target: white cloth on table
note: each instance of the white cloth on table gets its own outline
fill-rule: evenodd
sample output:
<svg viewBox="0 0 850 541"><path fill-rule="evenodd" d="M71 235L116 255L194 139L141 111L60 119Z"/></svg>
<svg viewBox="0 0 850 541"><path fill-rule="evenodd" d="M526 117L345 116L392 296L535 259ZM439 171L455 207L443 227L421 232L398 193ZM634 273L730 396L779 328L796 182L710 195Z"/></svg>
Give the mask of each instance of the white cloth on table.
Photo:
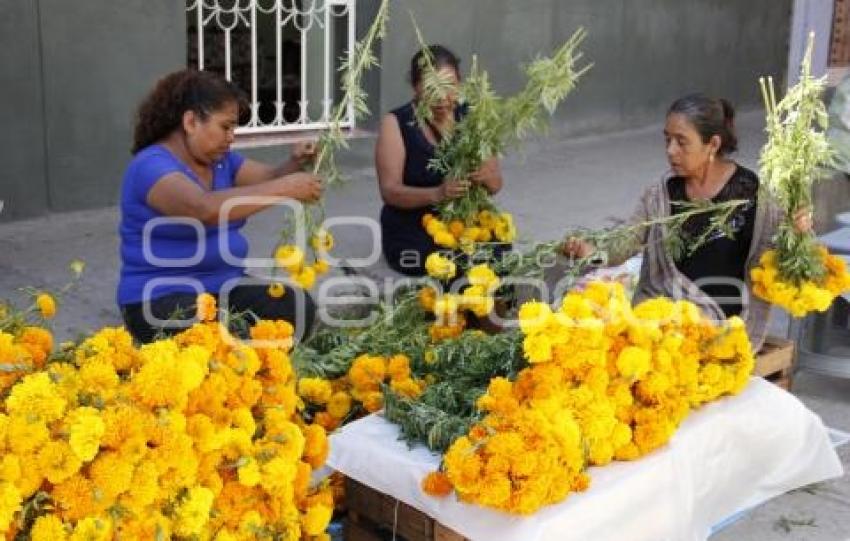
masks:
<svg viewBox="0 0 850 541"><path fill-rule="evenodd" d="M842 475L843 469L820 419L791 394L759 378L753 378L742 394L709 404L689 415L668 445L637 461L590 469L591 484L587 492L571 495L565 501L544 508L530 517L514 516L458 501L454 495L440 499L423 494L419 480L439 466L440 457L421 446L410 448L398 438L398 427L376 414L349 424L332 435L329 465L355 480L409 504L473 541L695 541L707 539L712 525L730 515L798 487Z"/></svg>

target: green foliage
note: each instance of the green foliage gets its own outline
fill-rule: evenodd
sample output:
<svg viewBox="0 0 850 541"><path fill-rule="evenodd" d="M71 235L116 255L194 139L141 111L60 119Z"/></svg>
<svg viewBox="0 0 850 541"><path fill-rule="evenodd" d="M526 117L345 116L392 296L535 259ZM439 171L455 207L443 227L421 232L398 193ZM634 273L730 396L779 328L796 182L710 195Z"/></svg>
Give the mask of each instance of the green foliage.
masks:
<svg viewBox="0 0 850 541"><path fill-rule="evenodd" d="M811 59L814 35L811 33L806 53L802 62L799 83L789 90L783 99L777 102L772 78L760 78L760 84L766 111L766 128L768 140L760 156L761 178L767 188L785 211L785 219L775 237L780 276L785 280L797 285L805 281L817 281L826 274L813 233L800 233L793 225L793 214L799 210L812 207L812 184L822 176L820 169L833 161L833 154L826 137L828 116L821 98L825 84L825 78L816 78L811 75Z"/></svg>
<svg viewBox="0 0 850 541"><path fill-rule="evenodd" d="M525 68L527 79L526 87L516 95L506 98L500 97L493 91L488 73L478 67L477 57L473 57L471 70L458 89L460 103L468 105L468 112L439 144L430 166L446 179L467 179L489 158L499 156L533 132L545 130L547 119L574 88L577 82L591 67L576 68L582 56L577 50L587 34L581 28L551 56L538 58ZM481 210L494 208L486 189L474 185L465 196L439 205L440 218L447 222L456 219L464 221ZM434 67L432 59L423 60L423 94L417 107L417 116L421 121L429 116L431 105L440 101L453 89L450 82L441 77ZM428 46L417 29L420 45L423 49Z"/></svg>

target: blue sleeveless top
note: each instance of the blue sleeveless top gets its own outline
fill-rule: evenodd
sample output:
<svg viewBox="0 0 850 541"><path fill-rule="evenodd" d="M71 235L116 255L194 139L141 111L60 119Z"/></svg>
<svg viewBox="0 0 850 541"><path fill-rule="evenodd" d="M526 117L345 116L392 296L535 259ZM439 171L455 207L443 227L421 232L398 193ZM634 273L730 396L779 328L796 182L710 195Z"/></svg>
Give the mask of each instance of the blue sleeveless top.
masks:
<svg viewBox="0 0 850 541"><path fill-rule="evenodd" d="M423 265L428 254L438 250L437 246L421 224L422 217L427 213L435 211L431 205L413 209L398 208L385 203L381 211L380 218L384 256L391 267L406 274L421 274L422 268L401 268L400 261L403 251L414 251L419 253L419 258ZM415 187L430 188L439 186L443 180L441 175L428 167L428 163L435 155L435 146L428 140L416 120L413 102L410 102L390 112L397 118L406 154L403 173L403 185ZM455 109L455 120L460 120L466 109L462 105Z"/></svg>
<svg viewBox="0 0 850 541"><path fill-rule="evenodd" d="M195 225L174 223L175 218L165 216L149 206L146 200L149 190L165 175L176 172L184 175L206 189L191 169L162 145L156 144L137 152L127 168L123 180L120 204L121 216L119 229L121 264L120 277L117 290L117 303L122 306L150 300L176 293L196 293L197 289L216 294L226 281L244 275L244 267L241 263L248 254L248 242L239 231L246 220L231 221L221 232L218 225L206 226L196 221ZM239 155L230 151L213 166L212 191L234 188L237 173L245 159ZM145 286L154 279L166 279L161 285L155 285L145 293ZM148 228L146 248L144 239L146 224ZM150 221L158 218L163 219L162 223Z"/></svg>

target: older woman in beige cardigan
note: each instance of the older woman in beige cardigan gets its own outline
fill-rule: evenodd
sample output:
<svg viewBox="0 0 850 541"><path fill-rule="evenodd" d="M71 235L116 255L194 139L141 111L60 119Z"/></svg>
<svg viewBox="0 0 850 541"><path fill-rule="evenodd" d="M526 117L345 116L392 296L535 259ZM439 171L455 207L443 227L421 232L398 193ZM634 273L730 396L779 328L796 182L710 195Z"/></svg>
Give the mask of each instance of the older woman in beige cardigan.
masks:
<svg viewBox="0 0 850 541"><path fill-rule="evenodd" d="M713 231L699 246L676 259L665 249L664 228L659 225L646 226L637 232L633 248L617 254L607 254L608 264L618 264L643 249L643 261L634 302L660 296L688 300L696 304L707 316L720 320L737 315L744 319L754 351L758 351L764 343L769 319L770 305L751 294L750 270L758 261L761 254L770 247L781 214L768 193L760 189L758 175L728 157L738 148L734 127L734 110L727 101L700 95L690 95L675 101L668 111L664 131L670 173L658 184L649 187L643 194L631 219L634 224L669 216L683 210L681 203L706 200L718 203L734 200L747 201L732 212L726 231ZM685 238L697 239L710 228L709 213L689 217L682 227ZM565 255L584 257L591 255L595 248L582 240L570 239L563 246ZM803 209L795 215L795 226L802 231L811 230L810 209Z"/></svg>

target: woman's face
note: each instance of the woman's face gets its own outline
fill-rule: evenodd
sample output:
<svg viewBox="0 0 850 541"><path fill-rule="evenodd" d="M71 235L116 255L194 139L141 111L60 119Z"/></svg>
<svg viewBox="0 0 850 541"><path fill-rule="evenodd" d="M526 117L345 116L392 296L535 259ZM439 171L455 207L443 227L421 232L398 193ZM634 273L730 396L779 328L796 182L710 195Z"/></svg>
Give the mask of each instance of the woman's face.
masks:
<svg viewBox="0 0 850 541"><path fill-rule="evenodd" d="M184 129L187 135L187 145L194 158L203 164L211 164L221 159L229 149L235 138L235 131L238 121L238 105L234 102L229 102L203 118L191 111L187 112L184 116Z"/></svg>
<svg viewBox="0 0 850 541"><path fill-rule="evenodd" d="M701 136L686 116L678 113L671 113L667 117L664 129L664 133L668 163L676 175L690 178L701 177L712 156L716 154L719 147L719 136L712 136L708 143L704 143Z"/></svg>
<svg viewBox="0 0 850 541"><path fill-rule="evenodd" d="M459 84L458 72L452 66L443 66L437 69L437 73L440 78L452 82L452 89L440 102L431 107L432 115L438 119L445 118L452 115L457 101L457 88ZM422 85L420 81L415 87L415 94L417 98L421 98L422 94Z"/></svg>

